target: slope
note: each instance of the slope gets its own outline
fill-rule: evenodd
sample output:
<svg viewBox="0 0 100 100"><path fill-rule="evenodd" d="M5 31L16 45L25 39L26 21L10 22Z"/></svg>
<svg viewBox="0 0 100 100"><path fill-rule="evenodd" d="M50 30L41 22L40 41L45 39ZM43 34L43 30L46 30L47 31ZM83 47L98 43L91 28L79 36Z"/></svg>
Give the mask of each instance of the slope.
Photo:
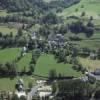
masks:
<svg viewBox="0 0 100 100"><path fill-rule="evenodd" d="M82 12L86 12L87 18L88 16L92 16L96 19L98 19L100 16L100 11L99 13L100 9L100 1L98 0L81 0L80 3L79 3L68 8L64 9L62 13L58 13L59 16L64 16L65 17L71 15L73 15L80 16Z"/></svg>

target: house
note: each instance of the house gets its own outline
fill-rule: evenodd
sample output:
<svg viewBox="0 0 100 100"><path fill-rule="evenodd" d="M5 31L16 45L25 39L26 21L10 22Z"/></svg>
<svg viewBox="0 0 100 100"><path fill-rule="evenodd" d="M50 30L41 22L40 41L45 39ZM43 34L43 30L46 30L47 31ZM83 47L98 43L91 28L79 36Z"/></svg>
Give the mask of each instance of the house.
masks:
<svg viewBox="0 0 100 100"><path fill-rule="evenodd" d="M90 53L90 58L91 60L95 60L97 56L97 54L93 52Z"/></svg>
<svg viewBox="0 0 100 100"><path fill-rule="evenodd" d="M48 38L48 43L50 47L51 48L55 47L56 48L63 48L64 46L65 40L63 35L61 34L55 34L57 35L53 35Z"/></svg>
<svg viewBox="0 0 100 100"><path fill-rule="evenodd" d="M100 76L100 69L97 69L94 71L94 75L96 75Z"/></svg>
<svg viewBox="0 0 100 100"><path fill-rule="evenodd" d="M15 93L18 97L19 98L22 96L26 97L26 95L25 91L16 91Z"/></svg>
<svg viewBox="0 0 100 100"><path fill-rule="evenodd" d="M37 39L37 33L35 32L33 32L31 36L32 41L33 40Z"/></svg>
<svg viewBox="0 0 100 100"><path fill-rule="evenodd" d="M88 75L88 79L92 79L93 81L96 80L100 81L100 69L97 69L93 72L88 72L87 77Z"/></svg>
<svg viewBox="0 0 100 100"><path fill-rule="evenodd" d="M24 84L22 79L19 79L15 85L16 90L19 91L23 91L24 89Z"/></svg>
<svg viewBox="0 0 100 100"><path fill-rule="evenodd" d="M18 96L19 99L21 96L25 96L26 98L26 92L24 90L24 83L22 79L19 79L16 84L15 86L16 88L15 94Z"/></svg>
<svg viewBox="0 0 100 100"><path fill-rule="evenodd" d="M27 52L27 47L23 47L22 50L22 56L25 56Z"/></svg>
<svg viewBox="0 0 100 100"><path fill-rule="evenodd" d="M52 87L48 85L45 85L38 88L38 94L40 98L45 97L47 97L51 96L52 92Z"/></svg>

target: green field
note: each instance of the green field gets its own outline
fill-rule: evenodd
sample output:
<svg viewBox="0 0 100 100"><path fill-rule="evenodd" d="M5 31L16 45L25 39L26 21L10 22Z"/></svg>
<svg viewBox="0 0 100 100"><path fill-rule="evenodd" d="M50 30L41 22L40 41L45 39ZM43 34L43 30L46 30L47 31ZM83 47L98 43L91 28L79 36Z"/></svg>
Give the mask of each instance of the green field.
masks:
<svg viewBox="0 0 100 100"><path fill-rule="evenodd" d="M10 48L6 49L0 50L0 63L12 62L13 61L20 55L21 49L22 48ZM17 69L20 71L24 70L25 67L27 71L28 70L30 61L31 61L31 53L29 53L27 54L23 57L22 58L17 64Z"/></svg>
<svg viewBox="0 0 100 100"><path fill-rule="evenodd" d="M80 16L83 11L85 11L87 16L88 18L88 16L92 16L97 19L98 18L99 18L100 11L99 13L100 9L100 4L99 0L81 0L80 3L77 4L63 10L63 12L58 14L58 15L62 16L66 16L64 17L71 15L73 15ZM79 9L78 10L76 13L75 9ZM82 6L83 6L83 7L82 8Z"/></svg>
<svg viewBox="0 0 100 100"><path fill-rule="evenodd" d="M1 49L0 52L0 63L10 62L14 60L20 53L20 48L9 48L5 49Z"/></svg>
<svg viewBox="0 0 100 100"><path fill-rule="evenodd" d="M12 62L15 58L19 56L21 51L21 48L8 48L0 50L0 63ZM4 78L0 77L0 90L14 90L14 88L15 84L19 78L19 77L12 79L8 78ZM22 71L25 67L27 71L28 70L28 66L30 62L31 58L31 53L27 53L29 54L25 54L27 55L23 57L17 64L17 69L20 71ZM27 76L23 76L22 78L25 82L25 87L27 87L29 82L33 82L34 84L35 80L35 79L30 78L32 77Z"/></svg>
<svg viewBox="0 0 100 100"><path fill-rule="evenodd" d="M34 74L41 76L45 76L48 77L50 70L56 70L57 74L61 73L62 75L67 76L73 76L77 77L83 75L79 72L76 72L76 71L72 69L72 65L69 64L57 63L56 60L55 60L53 55L47 55L43 54L43 56L42 54L38 61L36 66Z"/></svg>
<svg viewBox="0 0 100 100"><path fill-rule="evenodd" d="M0 78L0 91L3 91L1 90L6 91L14 91L15 89L15 85L18 80L18 79L22 78L20 79L24 79L23 80L25 84L24 83L25 88L27 88L29 83L32 82L34 85L36 81L34 78L27 76L22 76L24 77L19 77L21 78L17 77L13 79L11 78L12 79L8 78Z"/></svg>
<svg viewBox="0 0 100 100"><path fill-rule="evenodd" d="M26 54L17 64L17 66L19 71L24 70L24 69L29 70L29 63L31 62L31 58L32 54L30 53Z"/></svg>
<svg viewBox="0 0 100 100"><path fill-rule="evenodd" d="M0 32L2 32L4 34L8 34L12 32L12 33L16 34L18 30L15 28L10 28L6 26L0 26Z"/></svg>
<svg viewBox="0 0 100 100"><path fill-rule="evenodd" d="M100 60L91 60L88 58L82 58L80 57L78 58L80 63L90 71L93 71L99 68L100 70Z"/></svg>
<svg viewBox="0 0 100 100"><path fill-rule="evenodd" d="M54 1L56 0L44 0L42 1L49 2Z"/></svg>
<svg viewBox="0 0 100 100"><path fill-rule="evenodd" d="M76 47L81 48L86 48L84 47L89 48L93 50L97 50L100 46L100 32L94 32L93 36L92 36L89 38L86 37L84 33L80 33L76 35L72 33L68 33L64 36L67 38L71 36L73 37L76 36L82 39L81 41L74 41L74 40L69 42L73 43Z"/></svg>
<svg viewBox="0 0 100 100"><path fill-rule="evenodd" d="M76 71L72 69L72 65L69 64L57 63L53 56L54 55L50 55L42 54L38 60L35 70L34 74L38 75L39 76L43 76L47 77L51 69L52 71L53 69L56 70L57 74L61 73L62 75L67 76L73 76L77 77L82 75L81 72L76 72ZM3 63L10 62L12 61L20 54L21 48L9 48L1 50L0 51L0 62ZM19 78L9 79L11 78L2 78L1 76L0 81L0 90L14 90L14 86L16 82ZM25 67L26 69L27 70L28 70L30 61L31 61L31 53L26 54L17 64L17 67L19 71L22 71ZM23 76L22 78L25 82L25 86L26 88L29 82L33 82L34 84L36 78L35 76L35 79L31 79L33 78L28 76Z"/></svg>
<svg viewBox="0 0 100 100"><path fill-rule="evenodd" d="M0 10L0 16L4 17L5 16L10 15L9 12L8 14L6 10Z"/></svg>

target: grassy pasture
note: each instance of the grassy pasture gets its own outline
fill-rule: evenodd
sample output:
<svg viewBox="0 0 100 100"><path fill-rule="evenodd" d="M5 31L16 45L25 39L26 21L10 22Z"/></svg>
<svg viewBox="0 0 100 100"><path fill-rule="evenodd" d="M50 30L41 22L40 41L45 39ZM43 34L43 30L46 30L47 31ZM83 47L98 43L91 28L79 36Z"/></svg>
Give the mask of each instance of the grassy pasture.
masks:
<svg viewBox="0 0 100 100"><path fill-rule="evenodd" d="M0 91L14 91L15 89L15 85L19 78L20 80L20 78L23 79L25 88L29 87L28 86L28 83L32 82L34 85L36 81L34 78L28 76L24 76L22 77L17 77L13 79L11 78L0 78Z"/></svg>
<svg viewBox="0 0 100 100"><path fill-rule="evenodd" d="M34 74L35 73L37 75L44 76L48 77L50 70L54 70L52 69L56 70L57 74L61 73L62 75L67 76L73 76L77 77L83 75L79 72L76 72L76 71L72 69L72 65L71 64L57 63L56 60L55 60L53 55L43 55L45 54L41 55L41 56L38 61L36 66Z"/></svg>
<svg viewBox="0 0 100 100"><path fill-rule="evenodd" d="M6 49L0 50L0 63L12 62L12 61L16 59L16 56L17 58L20 54L21 50L20 48L10 48ZM17 69L20 71L24 70L25 67L27 71L28 70L30 61L31 61L31 53L29 53L27 54L23 57L22 58L17 64Z"/></svg>
<svg viewBox="0 0 100 100"><path fill-rule="evenodd" d="M89 70L92 71L93 71L98 68L100 68L100 60L91 60L88 58L82 58L80 57L78 58L80 63Z"/></svg>
<svg viewBox="0 0 100 100"><path fill-rule="evenodd" d="M20 53L20 48L8 48L4 49L1 49L0 52L0 63L10 62L14 60Z"/></svg>
<svg viewBox="0 0 100 100"><path fill-rule="evenodd" d="M75 5L72 6L63 10L63 12L58 14L59 16L63 16L65 17L70 15L76 15L76 16L80 16L83 11L85 11L86 12L87 18L88 16L93 16L94 18L96 18L96 19L99 18L99 14L100 12L99 11L100 11L100 2L98 0L93 0L93 1L92 0L82 0L80 1L81 2ZM76 12L75 9L79 9ZM95 1L93 2L93 1ZM83 6L83 7L82 7Z"/></svg>
<svg viewBox="0 0 100 100"><path fill-rule="evenodd" d="M17 64L17 66L19 71L24 70L24 69L29 70L29 63L31 62L31 58L32 54L30 53L26 54Z"/></svg>
<svg viewBox="0 0 100 100"><path fill-rule="evenodd" d="M5 10L0 10L0 16L3 17L8 15L12 15L9 13Z"/></svg>
<svg viewBox="0 0 100 100"><path fill-rule="evenodd" d="M86 47L91 49L95 49L95 50L99 48L100 46L100 33L99 32L95 32L92 37L88 38L86 38L86 36L82 33L78 34L78 38L79 37L83 39L80 41L70 41L74 44L76 44L76 46L81 47ZM72 34L67 34L67 36L74 36L74 34L70 33Z"/></svg>
<svg viewBox="0 0 100 100"><path fill-rule="evenodd" d="M17 29L15 28L10 28L6 26L0 26L0 32L2 32L4 34L8 34L12 32L12 33L16 34L17 33Z"/></svg>
<svg viewBox="0 0 100 100"><path fill-rule="evenodd" d="M20 54L21 49L19 48L8 48L0 50L0 63L12 62L15 58L19 56ZM13 79L0 77L0 90L5 90L9 91L9 90L13 91L15 87L15 84L19 78L19 77L17 77ZM25 54L27 55L25 56L17 63L17 67L19 71L22 71L24 68L25 66L27 71L28 69L28 64L30 63L31 57L31 53L27 53L29 54ZM25 82L25 87L28 87L28 83L31 82L35 83L35 79L34 79L29 76L24 76L22 77L21 77Z"/></svg>

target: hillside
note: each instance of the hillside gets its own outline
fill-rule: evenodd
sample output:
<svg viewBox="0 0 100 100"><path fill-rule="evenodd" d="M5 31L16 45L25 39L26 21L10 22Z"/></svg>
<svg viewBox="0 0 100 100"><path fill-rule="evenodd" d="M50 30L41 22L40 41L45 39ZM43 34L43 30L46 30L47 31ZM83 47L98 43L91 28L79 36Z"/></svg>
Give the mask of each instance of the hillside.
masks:
<svg viewBox="0 0 100 100"><path fill-rule="evenodd" d="M20 11L18 10L22 11L34 9L47 10L50 8L53 9L51 8L60 7L65 7L63 6L67 7L71 5L80 1L81 0L57 0L53 1L55 0L49 1L48 2L48 3L42 0L0 0L0 6L1 8L6 9L10 11Z"/></svg>
<svg viewBox="0 0 100 100"><path fill-rule="evenodd" d="M79 3L72 6L63 10L63 12L58 14L58 15L66 17L64 16L68 16L73 15L80 16L82 12L86 12L87 17L92 16L96 19L99 19L100 17L100 11L99 13L100 9L100 1L98 0L81 0Z"/></svg>

